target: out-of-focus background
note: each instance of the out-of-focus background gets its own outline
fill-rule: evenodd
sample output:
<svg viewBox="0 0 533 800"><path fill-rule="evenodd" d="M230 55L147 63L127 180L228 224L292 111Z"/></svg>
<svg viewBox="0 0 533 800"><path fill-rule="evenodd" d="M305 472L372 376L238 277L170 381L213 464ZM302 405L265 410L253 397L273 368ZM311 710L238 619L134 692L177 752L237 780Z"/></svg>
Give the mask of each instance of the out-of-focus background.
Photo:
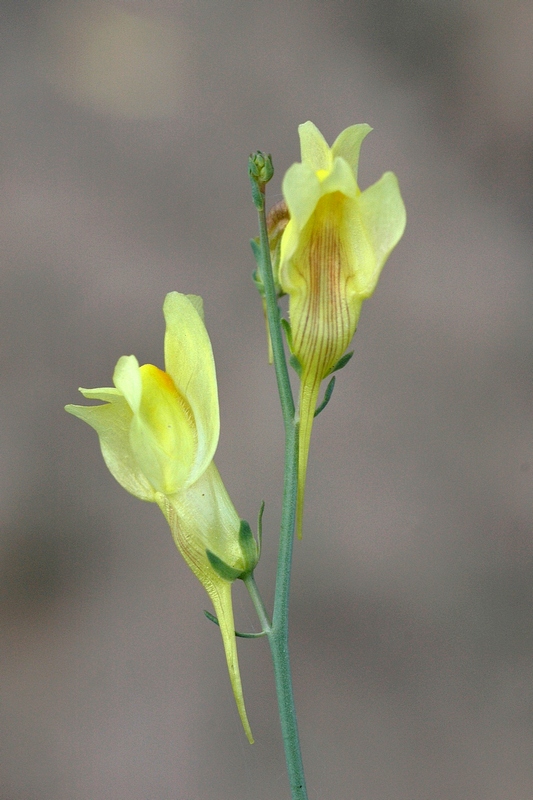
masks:
<svg viewBox="0 0 533 800"><path fill-rule="evenodd" d="M533 675L532 362L533 6L529 0L293 0L176 0L112 2L101 0L4 0L0 6L0 286L0 448L1 800L276 800L289 797L266 641L239 641L245 697L257 744L247 745L234 706L217 629L201 614L209 600L177 554L160 511L125 494L105 468L94 431L63 412L63 404L80 400L76 387L109 386L116 359L125 353L162 366L163 298L168 290L203 294L219 375L222 428L217 463L240 515L252 521L265 498L264 556L256 573L267 602L271 602L282 469L281 421L272 370L267 366L262 313L252 280L249 238L257 233L246 172L247 155L258 148L272 153L277 171L270 190L271 204L280 198L281 175L299 156L297 125L311 118L331 142L346 125L367 121L374 129L362 148L360 183L363 189L389 168L397 172L408 211L407 233L387 264L376 293L364 306L352 363L340 374L331 404L314 426L303 542L295 546L291 626L295 690L311 799L353 800L523 800L533 792ZM234 594L238 628L257 626L248 598L238 585Z"/></svg>

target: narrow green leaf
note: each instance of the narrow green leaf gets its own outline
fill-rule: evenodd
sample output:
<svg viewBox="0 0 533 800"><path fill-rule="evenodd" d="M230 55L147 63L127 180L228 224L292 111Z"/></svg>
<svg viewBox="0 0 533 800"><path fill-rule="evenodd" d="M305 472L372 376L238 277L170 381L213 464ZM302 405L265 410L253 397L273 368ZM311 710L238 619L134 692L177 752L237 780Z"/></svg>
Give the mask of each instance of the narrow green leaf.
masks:
<svg viewBox="0 0 533 800"><path fill-rule="evenodd" d="M261 253L260 244L257 238L251 238L250 243L251 247L254 258L258 267L260 267L261 263Z"/></svg>
<svg viewBox="0 0 533 800"><path fill-rule="evenodd" d="M325 391L324 396L322 401L315 411L314 413L314 417L321 413L328 404L331 398L337 377L333 376L329 382Z"/></svg>
<svg viewBox="0 0 533 800"><path fill-rule="evenodd" d="M289 349L292 354L292 330L289 322L285 318L281 318L281 325L285 333L286 338Z"/></svg>
<svg viewBox="0 0 533 800"><path fill-rule="evenodd" d="M258 559L260 558L262 545L262 523L263 515L265 507L265 501L263 500L261 504L258 516L257 529L257 537L258 555Z"/></svg>
<svg viewBox="0 0 533 800"><path fill-rule="evenodd" d="M243 638L247 638L251 639L263 637L263 636L267 635L267 631L256 632L250 633L245 633L239 632L235 630L234 632L236 637ZM215 624L220 627L217 617L206 610L204 610L204 614L206 618Z"/></svg>
<svg viewBox="0 0 533 800"><path fill-rule="evenodd" d="M208 620L209 620L218 626L219 626L219 622L216 616L206 610L204 610L204 614Z"/></svg>
<svg viewBox="0 0 533 800"><path fill-rule="evenodd" d="M350 351L342 356L336 364L332 368L329 373L330 374L341 369L346 366L351 359L353 355L354 351Z"/></svg>

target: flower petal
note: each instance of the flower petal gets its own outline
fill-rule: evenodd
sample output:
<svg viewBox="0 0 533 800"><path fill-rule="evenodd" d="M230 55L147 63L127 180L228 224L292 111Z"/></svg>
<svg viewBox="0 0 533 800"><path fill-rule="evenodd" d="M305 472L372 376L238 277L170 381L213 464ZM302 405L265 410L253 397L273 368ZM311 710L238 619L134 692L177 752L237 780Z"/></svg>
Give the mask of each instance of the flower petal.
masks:
<svg viewBox="0 0 533 800"><path fill-rule="evenodd" d="M321 183L314 170L307 164L295 163L288 169L283 179L282 186L283 195L286 201L290 216L290 220L283 235L282 242L291 237L286 231L290 228L300 230L304 227L314 210L318 201L322 195Z"/></svg>
<svg viewBox="0 0 533 800"><path fill-rule="evenodd" d="M109 399L106 405L90 406L66 405L65 410L89 424L98 434L102 453L106 464L115 479L129 492L144 501L155 502L155 492L140 469L131 447L129 433L133 414L125 398L115 389L107 389L80 390L84 396L90 399Z"/></svg>
<svg viewBox="0 0 533 800"><path fill-rule="evenodd" d="M139 364L137 358L133 355L129 356L122 356L116 364L113 376L113 381L118 391L127 401L133 413L138 414L140 409L142 394L142 383Z"/></svg>
<svg viewBox="0 0 533 800"><path fill-rule="evenodd" d="M231 568L244 573L249 567L244 558L239 542L240 520L213 461L208 468L194 484L170 497L169 501L176 510L180 524L179 531L173 531L176 544L186 559L195 562L196 566L189 565L202 582L202 570L207 569L210 574L212 570L206 555L206 550L210 551Z"/></svg>
<svg viewBox="0 0 533 800"><path fill-rule="evenodd" d="M332 156L331 151L324 137L317 127L310 120L298 126L298 130L300 141L302 163L308 165L316 172L320 170L330 170L332 165Z"/></svg>
<svg viewBox="0 0 533 800"><path fill-rule="evenodd" d="M120 358L114 373L114 382L125 397L133 412L130 430L130 441L133 452L141 469L149 482L156 490L165 494L172 494L188 485L197 453L197 433L191 410L167 373L150 364L139 366L134 356Z"/></svg>
<svg viewBox="0 0 533 800"><path fill-rule="evenodd" d="M85 398L95 400L101 400L105 402L114 402L117 397L121 397L122 395L120 391L113 387L109 388L105 387L103 388L88 389L80 388L79 390Z"/></svg>
<svg viewBox="0 0 533 800"><path fill-rule="evenodd" d="M400 192L396 176L391 172L386 172L381 179L364 191L358 199L361 223L374 254L374 265L372 271L362 270L357 279L358 287L361 298L368 298L375 289L381 271L389 255L402 236L406 225L406 211Z"/></svg>
<svg viewBox="0 0 533 800"><path fill-rule="evenodd" d="M347 161L343 158L337 157L334 161L330 173L325 177L321 183L321 196L338 191L348 197L354 198L361 194L351 168Z"/></svg>
<svg viewBox="0 0 533 800"><path fill-rule="evenodd" d="M347 128L339 134L331 149L333 158L340 157L344 159L352 169L355 180L357 181L359 155L362 142L372 129L368 124L357 124Z"/></svg>
<svg viewBox="0 0 533 800"><path fill-rule="evenodd" d="M215 366L210 340L201 316L191 299L185 295L175 292L166 295L163 309L166 322L165 347L165 366L178 391L186 400L190 407L197 430L197 448L196 457L188 479L189 484L194 483L212 461L219 440L219 408Z"/></svg>

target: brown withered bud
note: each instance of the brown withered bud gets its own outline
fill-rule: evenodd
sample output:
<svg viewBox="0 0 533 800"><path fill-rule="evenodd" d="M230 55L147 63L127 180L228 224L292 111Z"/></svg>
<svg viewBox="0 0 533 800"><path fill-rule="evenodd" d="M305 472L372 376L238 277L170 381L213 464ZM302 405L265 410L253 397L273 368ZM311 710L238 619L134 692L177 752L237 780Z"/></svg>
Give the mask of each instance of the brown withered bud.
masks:
<svg viewBox="0 0 533 800"><path fill-rule="evenodd" d="M268 213L267 218L267 229L271 251L274 251L279 243L282 234L290 218L289 212L285 200L281 200L272 207Z"/></svg>

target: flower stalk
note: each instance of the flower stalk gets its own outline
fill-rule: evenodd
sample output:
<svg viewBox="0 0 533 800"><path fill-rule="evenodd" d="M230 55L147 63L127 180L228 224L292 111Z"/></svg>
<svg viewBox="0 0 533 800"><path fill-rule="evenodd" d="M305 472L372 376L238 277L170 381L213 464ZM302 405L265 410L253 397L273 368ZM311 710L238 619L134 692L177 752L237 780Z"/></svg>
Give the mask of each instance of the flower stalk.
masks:
<svg viewBox="0 0 533 800"><path fill-rule="evenodd" d="M285 461L282 509L272 624L267 632L273 664L281 729L284 743L286 761L292 796L292 800L307 800L307 794L293 693L288 642L288 621L290 586L298 485L298 426L295 416L295 408L281 332L281 318L272 268L265 210L265 187L273 172L270 158L258 153L250 157L249 172L252 184L252 195L258 212L259 230L259 243L258 254L260 277L263 287L276 376L285 429ZM269 178L262 181L256 166L257 162L263 163L267 158L270 163ZM252 600L256 605L255 593L250 591L251 585L245 581Z"/></svg>

